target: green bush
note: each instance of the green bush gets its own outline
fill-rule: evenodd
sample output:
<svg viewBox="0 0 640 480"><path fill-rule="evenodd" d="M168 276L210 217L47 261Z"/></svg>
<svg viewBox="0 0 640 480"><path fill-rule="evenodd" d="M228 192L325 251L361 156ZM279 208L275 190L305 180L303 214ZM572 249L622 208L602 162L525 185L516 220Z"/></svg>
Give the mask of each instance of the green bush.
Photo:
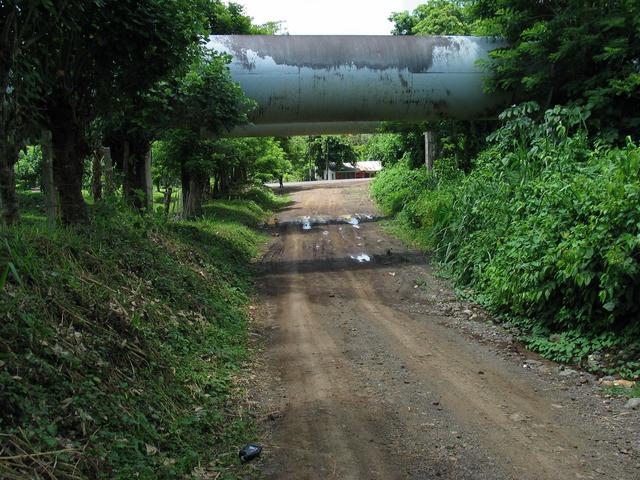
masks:
<svg viewBox="0 0 640 480"><path fill-rule="evenodd" d="M399 212L407 205L416 199L420 192L424 189L432 188L435 184L435 177L431 175L424 169L414 169L410 168L407 158L403 160L389 168L383 169L372 184L371 189L372 196L381 207L386 214L394 214Z"/></svg>
<svg viewBox="0 0 640 480"><path fill-rule="evenodd" d="M613 350L625 345L624 367L628 376L638 376L640 368L638 361L640 329L640 221L640 149L630 141L624 149L602 145L591 146L584 127L588 114L577 108L555 108L546 112L542 120L536 121L537 105L530 103L507 110L501 117L505 125L490 136L491 146L476 159L475 169L466 177L451 181L439 181L403 203L397 218L402 225L419 233L414 234L444 265L458 285L471 286L489 307L525 327L531 334L527 339L531 345L554 359L569 361L582 358L592 351ZM407 179L421 176L402 171L402 176L396 173L381 177L373 189L377 201L386 209L395 202L395 196ZM563 333L562 342L549 342L548 337L555 332Z"/></svg>

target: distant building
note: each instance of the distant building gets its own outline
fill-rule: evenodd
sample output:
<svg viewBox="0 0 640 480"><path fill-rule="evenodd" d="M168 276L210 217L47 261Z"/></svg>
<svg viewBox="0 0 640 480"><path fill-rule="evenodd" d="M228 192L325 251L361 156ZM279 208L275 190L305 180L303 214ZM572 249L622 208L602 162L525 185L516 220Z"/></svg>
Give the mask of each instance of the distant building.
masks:
<svg viewBox="0 0 640 480"><path fill-rule="evenodd" d="M357 179L374 178L382 169L382 163L379 161L364 161L353 164L349 163L345 163L340 169L336 169L335 165L330 165L327 176L328 180Z"/></svg>

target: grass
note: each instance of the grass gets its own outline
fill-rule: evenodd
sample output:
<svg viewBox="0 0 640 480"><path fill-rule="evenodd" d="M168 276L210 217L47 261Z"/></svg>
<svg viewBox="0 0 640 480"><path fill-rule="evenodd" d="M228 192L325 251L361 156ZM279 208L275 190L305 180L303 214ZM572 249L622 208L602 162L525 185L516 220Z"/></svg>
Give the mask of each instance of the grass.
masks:
<svg viewBox="0 0 640 480"><path fill-rule="evenodd" d="M253 227L261 223L272 207L285 201L263 192L267 204L243 198L207 205L205 218L188 222L167 222L158 217L145 217L104 204L91 206L92 224L85 227L47 229L40 194L22 194L23 225L2 232L0 266L15 266L1 294L0 317L0 478L148 478L169 479L192 475L196 467L204 465L216 479L245 477L237 463L237 447L252 438L254 431L237 379L242 377L249 358L247 347L247 309L252 290L252 263L266 237Z"/></svg>

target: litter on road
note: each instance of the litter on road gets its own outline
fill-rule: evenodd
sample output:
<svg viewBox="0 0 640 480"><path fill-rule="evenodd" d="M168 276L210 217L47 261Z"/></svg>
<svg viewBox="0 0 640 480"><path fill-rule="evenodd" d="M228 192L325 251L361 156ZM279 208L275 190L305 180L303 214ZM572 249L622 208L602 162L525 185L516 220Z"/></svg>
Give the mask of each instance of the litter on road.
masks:
<svg viewBox="0 0 640 480"><path fill-rule="evenodd" d="M239 456L242 463L246 463L256 458L261 454L262 450L262 446L258 444L254 443L249 443L242 448L239 453Z"/></svg>

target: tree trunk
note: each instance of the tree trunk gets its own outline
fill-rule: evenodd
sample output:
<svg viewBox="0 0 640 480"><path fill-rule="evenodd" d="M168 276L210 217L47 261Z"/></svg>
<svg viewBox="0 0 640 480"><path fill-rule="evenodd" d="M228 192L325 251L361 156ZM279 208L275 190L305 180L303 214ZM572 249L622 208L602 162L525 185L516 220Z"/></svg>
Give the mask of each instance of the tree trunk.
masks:
<svg viewBox="0 0 640 480"><path fill-rule="evenodd" d="M114 175L114 167L111 153L111 149L108 147L101 147L101 153L103 161L103 165L105 181L105 194L108 199L113 199L114 195L115 197L116 185Z"/></svg>
<svg viewBox="0 0 640 480"><path fill-rule="evenodd" d="M52 135L51 131L43 128L41 141L42 155L43 160L42 165L42 182L45 195L45 205L47 214L48 224L51 228L56 225L58 218L58 207L57 196L55 188L53 168L53 158Z"/></svg>
<svg viewBox="0 0 640 480"><path fill-rule="evenodd" d="M78 122L76 113L65 99L60 99L58 103L54 100L48 111L52 134L54 179L59 198L61 219L64 224L79 224L88 223L89 219L87 208L82 193L84 166L84 157L89 154L89 149L85 138L83 125Z"/></svg>
<svg viewBox="0 0 640 480"><path fill-rule="evenodd" d="M216 197L219 195L220 191L220 174L219 170L218 170L215 175L213 181L214 179L213 188L213 196Z"/></svg>
<svg viewBox="0 0 640 480"><path fill-rule="evenodd" d="M95 149L93 154L92 171L92 186L91 184L92 196L95 203L99 202L102 198L102 171L103 149L98 148Z"/></svg>
<svg viewBox="0 0 640 480"><path fill-rule="evenodd" d="M182 215L184 219L189 219L201 216L203 212L202 209L202 205L206 181L206 177L189 172L183 165L182 170L182 182L183 210Z"/></svg>
<svg viewBox="0 0 640 480"><path fill-rule="evenodd" d="M151 212L153 211L153 183L151 167L152 163L152 152L151 145L149 145L145 159L144 169L145 181L146 205L148 211Z"/></svg>
<svg viewBox="0 0 640 480"><path fill-rule="evenodd" d="M20 219L17 195L16 190L15 165L18 159L19 151L18 147L7 143L2 148L0 152L0 203L2 207L2 216L3 222L7 227L18 223ZM3 143L7 138L3 138Z"/></svg>
<svg viewBox="0 0 640 480"><path fill-rule="evenodd" d="M141 140L138 139L125 142L124 166L124 175L123 192L125 200L133 207L138 210L149 209L152 201L151 164L150 142L146 140Z"/></svg>
<svg viewBox="0 0 640 480"><path fill-rule="evenodd" d="M211 179L209 178L205 181L204 186L203 194L205 199L211 199L212 197L212 192Z"/></svg>
<svg viewBox="0 0 640 480"><path fill-rule="evenodd" d="M11 95L11 75L12 67L19 45L18 35L6 35L7 31L16 33L18 29L16 11L18 7L8 4L12 6L3 7L5 32L0 43L0 204L2 223L7 226L17 224L20 219L18 200L16 190L15 165L18 159L20 145L18 132L20 128L19 116L16 110L15 95Z"/></svg>
<svg viewBox="0 0 640 480"><path fill-rule="evenodd" d="M229 191L230 178L228 172L224 168L220 170L219 179L218 192L220 196L226 196Z"/></svg>
<svg viewBox="0 0 640 480"><path fill-rule="evenodd" d="M171 203L172 199L173 187L169 186L165 192L164 195L164 214L167 218L170 212Z"/></svg>
<svg viewBox="0 0 640 480"><path fill-rule="evenodd" d="M122 192L124 201L128 202L129 200L131 189L129 182L130 180L129 171L129 167L130 145L128 141L124 141L123 143L121 164L123 173L122 184L123 191Z"/></svg>

